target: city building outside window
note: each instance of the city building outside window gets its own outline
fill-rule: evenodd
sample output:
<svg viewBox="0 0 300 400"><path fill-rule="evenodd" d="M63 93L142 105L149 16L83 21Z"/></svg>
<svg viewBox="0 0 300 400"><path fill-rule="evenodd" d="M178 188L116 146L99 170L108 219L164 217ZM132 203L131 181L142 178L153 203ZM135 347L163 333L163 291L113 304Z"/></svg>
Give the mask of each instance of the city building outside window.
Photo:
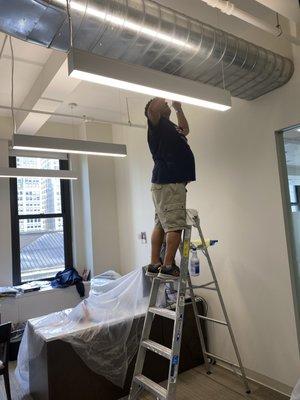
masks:
<svg viewBox="0 0 300 400"><path fill-rule="evenodd" d="M12 226L13 268L13 280L15 285L34 280L51 279L60 271L73 264L72 255L71 221L70 202L70 192L69 181L55 178L19 178L11 180L11 204ZM10 157L10 165L19 168L56 169L68 169L68 161L64 160L30 157Z"/></svg>

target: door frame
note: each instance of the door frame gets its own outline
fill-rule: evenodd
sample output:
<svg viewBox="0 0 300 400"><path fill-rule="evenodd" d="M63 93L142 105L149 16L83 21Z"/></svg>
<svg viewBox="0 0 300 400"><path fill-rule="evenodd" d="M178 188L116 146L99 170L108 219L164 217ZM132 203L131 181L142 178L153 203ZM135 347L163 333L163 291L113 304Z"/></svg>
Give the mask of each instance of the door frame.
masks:
<svg viewBox="0 0 300 400"><path fill-rule="evenodd" d="M300 270L298 277L296 272L298 268L296 253L296 245L293 233L293 228L292 213L290 203L290 198L288 180L288 174L287 167L284 144L284 139L283 134L296 128L300 129L300 123L299 125L295 125L275 131L276 148L277 154L279 176L282 201L285 230L287 249L289 262L291 283L294 308L294 313L297 333L298 341L298 349L300 355Z"/></svg>

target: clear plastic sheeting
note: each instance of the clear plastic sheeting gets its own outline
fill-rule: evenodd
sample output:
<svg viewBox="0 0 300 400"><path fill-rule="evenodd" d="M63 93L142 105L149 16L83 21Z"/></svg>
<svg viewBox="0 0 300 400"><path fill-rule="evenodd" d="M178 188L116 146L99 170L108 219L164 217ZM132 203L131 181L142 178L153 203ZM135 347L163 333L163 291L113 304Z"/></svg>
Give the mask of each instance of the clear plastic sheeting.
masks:
<svg viewBox="0 0 300 400"><path fill-rule="evenodd" d="M289 400L300 400L300 379L299 379L296 385L293 390L292 394L291 395L291 399Z"/></svg>
<svg viewBox="0 0 300 400"><path fill-rule="evenodd" d="M128 366L137 351L143 322L143 317L147 309L151 284L150 279L145 276L144 269L139 269L115 280L108 280L106 284L101 285L101 292L91 290L88 298L84 300L74 309L50 314L44 317L33 319L28 322L20 348L16 374L24 390L29 393L29 366L31 361L37 358L48 341L59 339L68 342L90 369L104 377L116 385L122 387L125 381ZM164 305L164 293L162 292L160 298L157 305Z"/></svg>
<svg viewBox="0 0 300 400"><path fill-rule="evenodd" d="M103 290L103 286L104 286L108 283L113 280L120 279L121 275L115 271L111 270L110 270L98 275L91 279L91 291L97 294L97 293L101 293Z"/></svg>

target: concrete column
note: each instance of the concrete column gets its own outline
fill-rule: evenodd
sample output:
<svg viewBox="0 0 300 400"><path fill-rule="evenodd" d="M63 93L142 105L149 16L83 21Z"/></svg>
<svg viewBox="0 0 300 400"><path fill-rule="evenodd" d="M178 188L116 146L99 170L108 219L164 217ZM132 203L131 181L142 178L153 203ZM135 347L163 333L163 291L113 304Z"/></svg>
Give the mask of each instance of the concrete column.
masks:
<svg viewBox="0 0 300 400"><path fill-rule="evenodd" d="M78 181L73 181L71 185L73 202L72 206L73 210L73 223L72 227L73 233L73 249L74 261L76 268L85 267L91 270L94 275L93 249L92 232L92 225L90 192L89 175L88 156L82 155L71 155L71 168L78 173ZM86 140L86 128L83 123L79 128L78 133L79 139Z"/></svg>
<svg viewBox="0 0 300 400"><path fill-rule="evenodd" d="M112 157L94 156L84 156L81 158L82 172L82 189L83 211L83 218L85 229L85 235L84 240L88 262L93 266L93 271L95 275L112 268L118 270L120 269L119 236L116 194L114 164L114 160ZM112 130L111 125L107 125L96 123L86 123L81 129L81 139L85 135L86 139L92 141L112 142Z"/></svg>

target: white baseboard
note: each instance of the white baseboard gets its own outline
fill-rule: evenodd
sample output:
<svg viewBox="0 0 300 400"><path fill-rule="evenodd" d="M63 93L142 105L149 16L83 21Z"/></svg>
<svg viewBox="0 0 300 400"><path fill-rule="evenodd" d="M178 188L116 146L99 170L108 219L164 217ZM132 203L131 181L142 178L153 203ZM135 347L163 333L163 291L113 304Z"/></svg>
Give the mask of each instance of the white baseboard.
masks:
<svg viewBox="0 0 300 400"><path fill-rule="evenodd" d="M283 383L266 376L246 368L245 369L246 377L251 381L253 381L271 389L282 394L287 396L289 400L293 388ZM217 361L217 365L218 365L228 370L232 371L232 370L227 364L220 362L222 361Z"/></svg>

